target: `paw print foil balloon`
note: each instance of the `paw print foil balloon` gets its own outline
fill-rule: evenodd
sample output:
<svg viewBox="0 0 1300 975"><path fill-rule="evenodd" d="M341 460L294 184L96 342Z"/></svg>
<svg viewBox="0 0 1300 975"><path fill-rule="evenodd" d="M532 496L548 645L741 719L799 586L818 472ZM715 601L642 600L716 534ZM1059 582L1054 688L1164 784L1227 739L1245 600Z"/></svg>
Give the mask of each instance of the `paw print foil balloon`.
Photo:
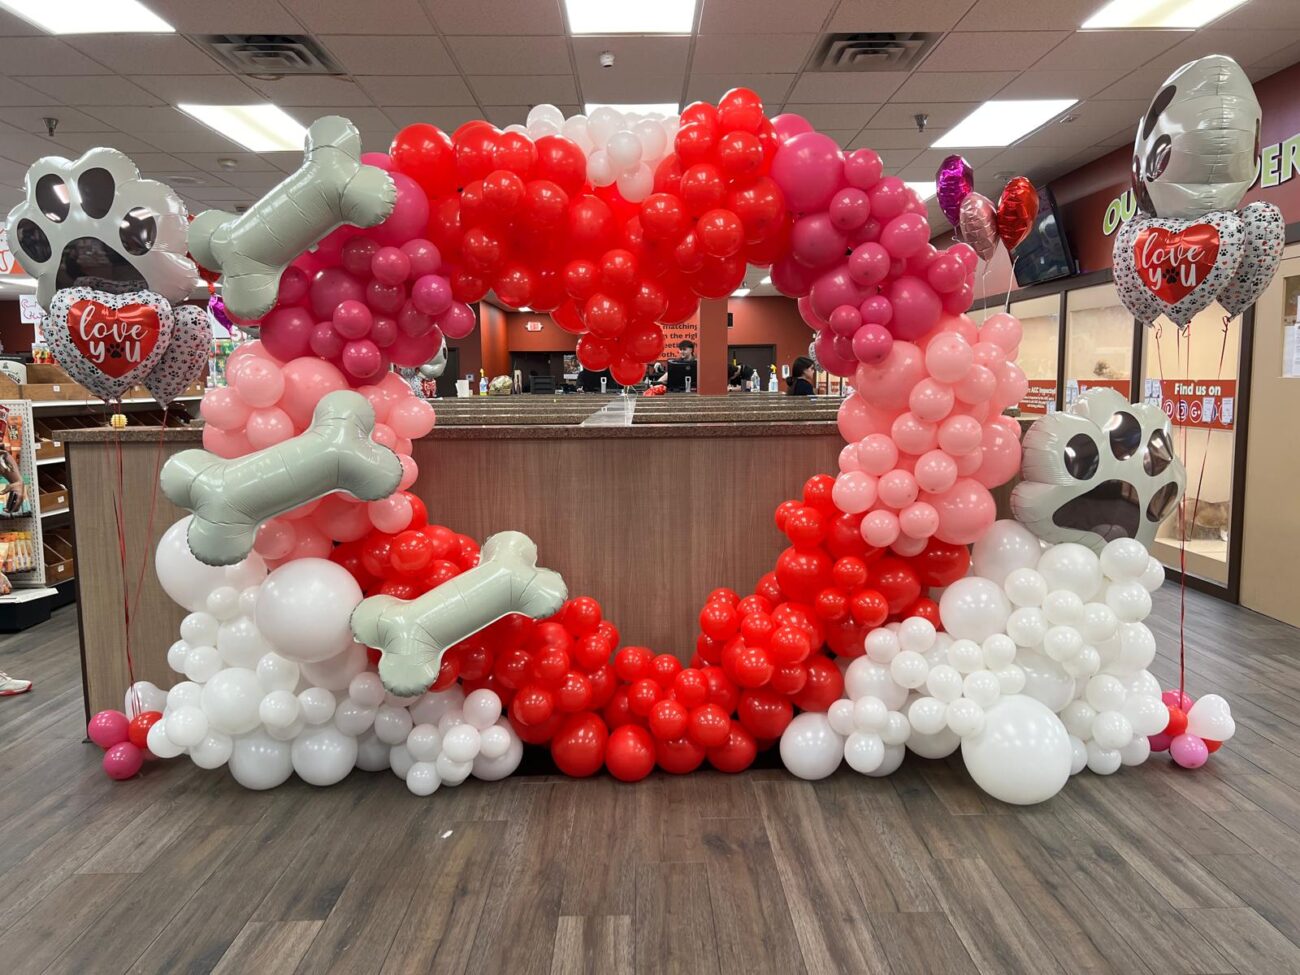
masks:
<svg viewBox="0 0 1300 975"><path fill-rule="evenodd" d="M188 222L185 206L173 190L158 181L142 179L136 166L125 154L110 148L92 148L73 161L60 157L45 157L32 164L25 177L25 199L10 211L7 223L8 238L21 266L37 280L37 300L47 310L56 291L81 286L116 294L148 290L173 303L188 297L198 281L196 268L187 255Z"/></svg>
<svg viewBox="0 0 1300 975"><path fill-rule="evenodd" d="M1132 182L1138 205L1145 213L1168 218L1194 218L1211 212L1235 209L1254 180L1259 148L1261 110L1249 79L1235 60L1223 55L1211 55L1183 65L1164 82L1139 123L1132 164Z"/></svg>
<svg viewBox="0 0 1300 975"><path fill-rule="evenodd" d="M1184 466L1175 455L1170 419L1158 406L1131 403L1114 389L1098 388L1087 390L1067 412L1054 413L1034 423L1023 439L1023 481L1014 488L1011 501L1014 517L1042 539L1053 543L1076 542L1099 552L1113 539L1132 536L1149 548L1161 523L1174 511L1187 483Z"/></svg>

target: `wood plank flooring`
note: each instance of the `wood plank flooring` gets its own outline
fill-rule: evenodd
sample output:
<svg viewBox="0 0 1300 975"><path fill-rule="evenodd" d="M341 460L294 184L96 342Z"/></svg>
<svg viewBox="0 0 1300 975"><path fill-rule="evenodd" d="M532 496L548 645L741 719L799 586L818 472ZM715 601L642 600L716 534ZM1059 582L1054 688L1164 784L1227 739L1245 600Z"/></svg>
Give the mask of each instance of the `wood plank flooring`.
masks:
<svg viewBox="0 0 1300 975"><path fill-rule="evenodd" d="M1004 806L978 793L956 761L929 763L912 758L890 779L868 779L846 771L812 785L770 768L731 777L705 771L681 779L657 774L641 784L526 776L414 798L393 775L355 773L342 785L319 791L296 781L269 793L253 793L183 760L155 766L135 782L113 783L99 772L99 749L82 742L81 691L73 609L32 631L0 639L0 669L36 680L32 694L0 701L0 969L7 973L498 973L968 973L1300 973L1300 631L1192 592L1188 594L1188 691L1224 693L1238 718L1238 736L1195 774L1173 768L1165 757L1105 779L1084 772L1051 802L1027 810ZM1158 677L1176 680L1176 591L1170 586L1157 596Z"/></svg>

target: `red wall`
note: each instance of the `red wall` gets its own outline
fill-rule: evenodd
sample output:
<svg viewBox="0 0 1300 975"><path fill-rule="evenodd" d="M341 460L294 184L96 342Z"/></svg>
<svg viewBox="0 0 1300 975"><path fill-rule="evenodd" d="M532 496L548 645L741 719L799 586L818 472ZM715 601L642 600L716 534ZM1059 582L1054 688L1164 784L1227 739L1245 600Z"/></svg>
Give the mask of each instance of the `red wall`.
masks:
<svg viewBox="0 0 1300 975"><path fill-rule="evenodd" d="M728 345L775 345L779 373L781 365L789 365L796 357L807 354L808 347L813 338L813 332L799 315L795 300L783 297L730 298L728 308L732 315L732 326L728 331Z"/></svg>

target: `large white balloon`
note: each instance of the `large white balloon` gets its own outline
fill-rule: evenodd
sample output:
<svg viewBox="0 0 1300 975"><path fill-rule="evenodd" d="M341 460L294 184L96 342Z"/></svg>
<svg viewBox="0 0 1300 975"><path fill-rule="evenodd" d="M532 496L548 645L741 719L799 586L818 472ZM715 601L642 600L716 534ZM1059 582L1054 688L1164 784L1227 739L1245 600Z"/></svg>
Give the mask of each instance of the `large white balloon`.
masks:
<svg viewBox="0 0 1300 975"><path fill-rule="evenodd" d="M241 735L252 731L260 725L259 709L264 692L255 672L245 668L228 668L217 673L204 685L201 698L203 711L207 716L210 728L231 735Z"/></svg>
<svg viewBox="0 0 1300 975"><path fill-rule="evenodd" d="M968 639L981 642L993 634L1003 632L1011 609L1009 602L1000 585L988 579L972 576L958 580L946 588L940 599L940 614L946 632L955 639Z"/></svg>
<svg viewBox="0 0 1300 975"><path fill-rule="evenodd" d="M155 552L155 570L163 589L171 599L191 612L206 611L208 597L215 589L231 585L237 589L260 583L266 577L266 567L261 557L254 553L235 565L227 567L208 566L196 559L190 551L187 536L192 515L175 522L162 536Z"/></svg>
<svg viewBox="0 0 1300 975"><path fill-rule="evenodd" d="M815 712L805 712L795 717L782 733L780 741L780 753L784 766L795 775L806 780L816 780L824 778L834 772L844 757L844 739L833 730L825 713Z"/></svg>
<svg viewBox="0 0 1300 975"><path fill-rule="evenodd" d="M235 739L228 763L231 773L235 780L248 789L259 790L274 788L287 780L293 771L291 744L287 741L278 741L259 729Z"/></svg>
<svg viewBox="0 0 1300 975"><path fill-rule="evenodd" d="M1053 545L1042 554L1037 567L1047 582L1049 590L1065 589L1074 592L1084 601L1091 601L1100 591L1104 581L1099 557L1091 549L1078 543L1066 542Z"/></svg>
<svg viewBox="0 0 1300 975"><path fill-rule="evenodd" d="M355 765L358 754L357 738L344 734L331 725L323 725L299 735L292 743L291 754L293 769L304 781L317 786L327 786L335 784L345 778Z"/></svg>
<svg viewBox="0 0 1300 975"><path fill-rule="evenodd" d="M894 681L889 666L880 664L865 656L859 656L850 663L845 674L846 695L855 701L864 697L875 697L883 701L889 710L897 710L902 707L907 698L907 689Z"/></svg>
<svg viewBox="0 0 1300 975"><path fill-rule="evenodd" d="M258 628L281 655L295 661L312 663L326 660L345 650L352 642L350 619L353 611L362 599L362 592L354 577L340 565L326 559L305 558L292 561L279 567L267 577L257 600L255 620Z"/></svg>
<svg viewBox="0 0 1300 975"><path fill-rule="evenodd" d="M1018 522L1010 519L1003 519L995 522L981 538L974 543L972 550L972 564L975 575L988 579L1001 587L1008 575L1016 569L1035 568L1042 551L1039 539L1027 528Z"/></svg>
<svg viewBox="0 0 1300 975"><path fill-rule="evenodd" d="M1023 695L1011 695L1002 698L985 712L985 726L980 733L965 738L961 745L963 760L974 781L990 795L1005 802L1024 805L1045 801L1057 793L1069 778L1072 758L1070 739L1061 720L1041 703Z"/></svg>

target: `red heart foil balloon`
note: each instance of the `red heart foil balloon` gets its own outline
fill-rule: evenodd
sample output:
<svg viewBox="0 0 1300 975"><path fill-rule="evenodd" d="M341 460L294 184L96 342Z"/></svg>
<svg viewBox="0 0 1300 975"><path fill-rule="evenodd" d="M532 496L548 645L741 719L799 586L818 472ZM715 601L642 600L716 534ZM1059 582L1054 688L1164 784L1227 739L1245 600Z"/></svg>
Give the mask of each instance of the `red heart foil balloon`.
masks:
<svg viewBox="0 0 1300 975"><path fill-rule="evenodd" d="M144 304L128 304L117 308L105 306L93 298L84 298L70 303L67 321L70 339L85 359L111 378L121 378L149 357L161 337L161 324L157 310Z"/></svg>
<svg viewBox="0 0 1300 975"><path fill-rule="evenodd" d="M73 379L107 402L117 401L133 385L143 382L158 365L169 345L174 327L174 315L170 304L157 293L144 291L116 294L104 293L84 285L57 291L51 301L45 327L45 334L55 358Z"/></svg>
<svg viewBox="0 0 1300 975"><path fill-rule="evenodd" d="M1038 212L1039 204L1038 194L1030 181L1021 175L1010 180L1004 188L997 205L997 229L998 235L1009 252L1023 242L1032 227Z"/></svg>
<svg viewBox="0 0 1300 975"><path fill-rule="evenodd" d="M1219 231L1209 224L1197 223L1180 230L1152 227L1144 228L1136 237L1133 247L1134 262L1139 276L1144 285L1162 301L1172 306L1194 290L1208 277L1218 258L1220 247Z"/></svg>

